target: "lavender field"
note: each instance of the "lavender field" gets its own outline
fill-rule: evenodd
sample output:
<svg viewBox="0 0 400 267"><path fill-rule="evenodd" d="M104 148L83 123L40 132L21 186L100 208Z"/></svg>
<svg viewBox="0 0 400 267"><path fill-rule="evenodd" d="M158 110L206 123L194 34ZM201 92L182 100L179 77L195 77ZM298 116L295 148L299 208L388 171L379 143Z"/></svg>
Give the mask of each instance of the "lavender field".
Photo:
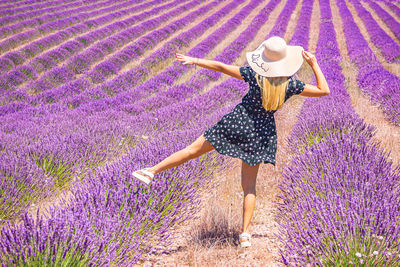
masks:
<svg viewBox="0 0 400 267"><path fill-rule="evenodd" d="M12 1L0 0L0 264L4 266L263 266L400 266L400 0L81 0L20 0ZM188 145L239 103L248 90L247 83L218 72L182 64L176 60L175 53L215 60L238 66L247 65L245 54L272 36L281 36L289 45L300 45L315 55L329 85L331 94L318 98L294 96L275 114L278 136L277 166L261 165L257 180L257 201L253 224L254 246L245 253L237 246L243 195L240 186L240 160L221 155L214 151L156 175L148 188L131 176L132 171L151 166ZM297 75L304 83L317 84L311 69L305 62Z"/></svg>

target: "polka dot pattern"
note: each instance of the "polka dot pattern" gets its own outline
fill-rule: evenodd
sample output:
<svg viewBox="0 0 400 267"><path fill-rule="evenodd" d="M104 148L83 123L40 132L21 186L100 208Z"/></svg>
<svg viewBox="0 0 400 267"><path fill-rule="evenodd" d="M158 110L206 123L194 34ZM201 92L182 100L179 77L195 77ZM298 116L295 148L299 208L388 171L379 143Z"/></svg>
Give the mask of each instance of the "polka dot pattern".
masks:
<svg viewBox="0 0 400 267"><path fill-rule="evenodd" d="M258 86L255 76L255 71L249 66L245 67L240 67L240 73L243 78L249 85L249 90L242 100L230 113L226 114L214 125L204 132L204 137L211 143L218 153L241 159L248 164L252 166L256 165L262 162L275 165L275 161L277 146L277 138L274 114L276 111L266 111L262 105L260 86ZM285 101L295 94L300 94L304 89L305 84L301 81L289 76L290 81L285 96Z"/></svg>

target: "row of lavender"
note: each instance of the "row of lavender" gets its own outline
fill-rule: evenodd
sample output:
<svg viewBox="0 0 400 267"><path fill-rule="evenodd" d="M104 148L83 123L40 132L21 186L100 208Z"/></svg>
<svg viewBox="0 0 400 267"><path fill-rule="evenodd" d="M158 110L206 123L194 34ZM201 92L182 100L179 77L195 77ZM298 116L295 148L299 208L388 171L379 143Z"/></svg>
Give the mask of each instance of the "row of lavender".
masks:
<svg viewBox="0 0 400 267"><path fill-rule="evenodd" d="M23 100L28 103L20 102L16 104L10 104L1 108L4 110L11 109L11 111L18 110L24 106L30 106L26 103L37 104L36 99L44 99L45 101L54 102L54 97L51 101L49 96L61 91L57 88L51 88L54 83L48 81L49 77L54 78L51 80L57 79L57 84L61 83L65 81L64 76L74 76L75 74L64 67L50 70L44 77L42 80L34 83L40 90L51 89L51 92L47 92L43 94L39 94L31 97L25 92L20 92L8 91L4 93L3 98L6 102L11 99ZM129 50L128 48L137 47L142 44L141 51L142 53L156 44L148 41L151 40L160 40L167 37L172 32L183 26L183 23L188 23L205 12L211 7L216 5L218 1L214 1L196 11L191 12L188 16L167 25L161 29L148 34L130 45L126 50L125 48L125 53L119 53L120 58L130 58L129 54L135 53L131 56L141 52L136 49L134 50ZM97 49L105 46L108 47L115 41L118 36L106 40L103 42L97 42L95 47L88 51L85 51L76 55L68 61L71 66L79 65L80 62L85 62L84 55L89 54L94 61L95 56L90 51L95 51L99 57L105 49ZM145 31L149 28L145 26L151 22L145 22L130 29L128 29L120 33L120 38L128 39L133 37L128 34L132 32L137 32L136 35L140 35L140 32L132 31L135 30ZM80 86L82 91L90 87L87 83L86 79L82 77L76 83L84 82L84 86ZM65 50L66 52L62 54L58 53L58 56L66 59L68 55L74 54L74 50ZM4 79L4 82L10 81L17 82L14 76L16 75L21 76L16 73L10 73L8 76L9 79ZM161 12L165 6L155 8L154 12ZM179 12L179 8L171 12L173 13ZM59 69L67 69L64 73ZM119 28L124 26L123 24L119 24ZM174 3L167 4L172 7ZM75 50L80 50L78 45ZM95 32L92 36L96 36ZM183 6L180 9L187 7ZM163 15L162 18L167 17ZM88 67L89 63L85 65ZM68 42L64 45L67 46ZM90 62L88 59L86 62ZM32 103L31 98L34 102ZM59 74L62 76L57 76Z"/></svg>
<svg viewBox="0 0 400 267"><path fill-rule="evenodd" d="M332 17L329 0L320 0L321 22L316 56L329 84L331 91L330 95L320 98L307 98L300 112L301 116L292 131L289 141L294 156L283 172L285 178L279 186L285 194L280 194L281 202L279 208L280 213L277 217L280 223L281 235L278 235L285 244L285 249L280 251L283 264L304 266L307 264L327 266L337 266L357 264L364 264L368 266L397 266L400 261L400 223L397 219L400 215L400 166L393 167L387 153L372 139L375 128L366 124L353 110L350 98L345 88L345 79L340 66L341 58L332 21ZM342 15L345 1L336 0Z"/></svg>
<svg viewBox="0 0 400 267"><path fill-rule="evenodd" d="M25 224L16 232L12 232L11 227L2 233L3 249L7 255L26 262L32 262L34 252L37 256L34 262L39 263L39 257L43 260L46 256L49 261L53 260L57 262L71 262L75 259L80 261L85 259L95 264L109 265L113 263L130 264L137 261L143 251L158 249L149 245L162 241L168 237L167 232L171 226L194 212L182 212L186 202L191 201L190 206L194 206L196 189L207 181L207 170L212 170L216 163L200 164L197 159L180 166L173 174L168 171L161 177L153 182L151 190L147 191L137 187L137 183L132 184L130 174L132 170L158 161L164 156L168 155L173 151L183 147L202 131L211 123L207 117L199 118L200 127L174 133L163 132L149 142L139 146L129 154L114 164L107 167L105 171L89 177L85 181L85 185L74 187L76 199L64 210L54 209L52 219L36 223L25 217ZM251 23L247 32L256 32L264 22L270 11L280 1L271 1ZM21 240L29 248L24 255L17 255L16 250L21 251L22 243L7 241L7 235L15 235L29 238ZM243 81L231 80L218 88L234 88L239 91L243 85ZM182 143L173 142L174 148L166 148L164 144L169 140L180 139ZM258 6L261 1L253 1L245 7L251 10ZM161 236L159 240L150 240L157 235ZM55 241L51 244L47 243L48 238ZM124 112L114 112L124 117ZM245 35L241 35L241 39L247 39ZM69 224L73 229L65 229ZM106 113L114 113L111 109ZM34 232L38 234L29 237ZM213 122L217 118L213 115ZM37 225L42 224L42 229Z"/></svg>
<svg viewBox="0 0 400 267"><path fill-rule="evenodd" d="M105 84L104 83L94 88L90 88L91 84L83 77L55 88L51 89L30 97L25 94L23 98L27 103L18 103L17 106L12 104L6 106L2 108L2 115L26 108L30 108L30 104L36 105L54 103L60 100L64 101L58 105L52 104L50 108L64 109L72 106L76 107L77 99L87 98L88 95L110 85L114 88L120 87L118 91L131 89L149 73L149 67L159 62L167 59L173 57L173 51L186 46L200 36L210 27L217 16L224 16L226 11L221 12L217 12L194 27L169 41L161 48L143 60L141 66L119 75ZM122 65L138 57L157 43L149 43L149 40L160 40L166 37L166 33L173 31L176 26L186 24L200 14L196 10L187 16L170 24L167 25L161 29L148 34L136 41L131 43L128 47L132 48L128 53L119 53L120 58L120 65L116 67L120 69ZM213 6L217 3L212 2L207 6L201 8L199 12L206 12L206 7ZM7 92L4 97L11 98L16 97L12 93ZM140 73L141 76L131 77L135 72ZM118 57L114 56L112 61L116 61ZM93 99L88 99L88 101L93 101ZM121 61L125 58L125 62Z"/></svg>
<svg viewBox="0 0 400 267"><path fill-rule="evenodd" d="M0 17L9 16L20 13L31 11L37 9L35 10L46 9L47 7L56 6L57 6L61 4L72 2L74 2L74 0L65 0L59 1L61 0L57 1L54 1L46 3L42 3L24 6L25 7L16 7L18 8L13 7L6 9L0 11Z"/></svg>
<svg viewBox="0 0 400 267"><path fill-rule="evenodd" d="M385 60L389 62L400 63L400 45L389 36L379 25L374 19L370 13L363 6L358 0L350 0L356 11L358 15L363 21L372 42L375 45L380 49Z"/></svg>
<svg viewBox="0 0 400 267"><path fill-rule="evenodd" d="M358 27L354 22L353 17L348 9L344 8L345 15L341 14L344 21L347 43L351 60L360 68L357 77L358 84L365 94L369 96L373 102L381 106L382 109L389 121L396 125L400 125L400 100L399 96L400 88L400 78L388 71L380 64L378 59L369 47L367 42L362 35ZM352 1L352 3L357 12L364 22L372 41L377 47L381 49L383 55L387 61L391 62L400 63L400 47L377 23L365 8L357 1ZM376 3L369 0L363 0L371 6L384 21L397 38L400 34L399 23L389 14ZM398 7L389 2L383 1L395 11Z"/></svg>
<svg viewBox="0 0 400 267"><path fill-rule="evenodd" d="M384 4L385 5L389 7L397 16L400 16L400 8L396 5L392 2L394 1L388 0L378 0L379 2L383 2Z"/></svg>
<svg viewBox="0 0 400 267"><path fill-rule="evenodd" d="M106 46L107 42L117 39L128 41L136 36L132 34L132 30L141 31L147 26L151 29L166 20L171 19L171 15L176 15L176 12L183 11L200 3L199 1L192 1L186 5L178 6L187 1L177 0L141 13L140 14L131 16L124 20L115 22L99 29L92 31L90 25L96 24L100 26L117 19L116 15L111 15L103 16L87 23L82 23L38 40L21 49L18 53L9 53L4 57L5 61L3 64L7 69L10 61L16 66L52 47L62 43L62 45L42 55L31 60L26 64L19 66L9 73L1 77L2 82L1 86L3 90L14 90L21 84L31 80L35 81L40 74L42 80L50 79L48 76L55 72L54 68L58 69L62 68L70 73L79 73L82 69L78 67L82 60L79 56L78 52L95 44L91 49L94 50L106 51L111 46ZM128 14L148 8L155 4L162 2L160 1L152 1L152 2L124 10ZM171 8L175 8L171 12L164 14L158 18L152 18L154 16ZM70 60L62 67L57 66L68 59ZM66 41L77 34L75 40ZM91 31L84 35L80 35L88 31ZM135 25L142 20L141 24ZM153 19L145 21L149 18ZM38 82L32 84L38 84Z"/></svg>
<svg viewBox="0 0 400 267"><path fill-rule="evenodd" d="M60 62L61 58L59 58L55 52L61 53L60 52L67 48L73 47L72 43L75 41L77 45L79 40L92 39L82 34L92 31L98 28L114 21L118 18L120 20L127 16L140 11L155 5L160 1L152 1L145 4L136 5L137 0L133 1L125 2L124 5L134 5L133 7L122 9L117 8L120 4L99 10L87 13L81 13L76 16L79 18L73 18L71 26L63 29L57 27L58 32L47 36L47 34L52 33L44 30L44 36L37 40L33 41L19 49L11 52L6 53L0 57L0 73L3 74L8 71L13 70L18 66L29 60L34 60L38 62L45 60L46 57L54 58L54 60ZM80 33L82 39L77 38L63 45L61 44L78 35ZM31 62L32 66L36 66L36 70L39 74L42 70L37 67L38 63ZM46 23L41 25L43 26L53 28L52 23ZM59 48L43 53L49 49L58 45L61 45ZM81 24L75 24L79 21L81 21L80 16L87 19L82 20ZM98 17L91 20L93 12ZM81 41L82 45L87 42ZM107 33L105 31L103 35Z"/></svg>
<svg viewBox="0 0 400 267"><path fill-rule="evenodd" d="M35 3L42 1L40 0L34 0L18 1L19 0L12 2L14 3L8 3L10 2L6 0L2 0L1 2L0 0L0 7L1 9L12 8L19 7L23 5L31 5Z"/></svg>
<svg viewBox="0 0 400 267"><path fill-rule="evenodd" d="M38 201L46 191L42 187L54 188L48 180L52 178L56 180L57 186L63 188L78 173L80 177L84 176L87 169L93 169L115 157L115 153L125 147L137 143L135 131L129 126L131 119L128 114L116 120L113 113L99 115L95 120L88 118L90 114L77 110L69 113L63 112L56 112L49 110L45 106L33 112L27 109L15 113L3 118L2 131L2 148L4 158L13 158L13 161L1 160L2 169L7 169L6 174L18 180L24 185L23 190L17 190L17 184L11 183L12 179L4 177L8 182L3 186L8 187L7 193L2 200L2 219L17 215L28 207L30 203ZM212 25L211 21L216 23L241 2L237 1L221 9L216 16L212 16L214 20L206 19L207 23L199 25L204 30ZM45 174L50 175L49 179L42 178L40 169L44 169ZM13 171L17 165L23 170L19 172ZM11 195L14 201L14 206L8 201ZM36 184L43 184L41 188L37 188ZM96 124L91 124L89 120L96 121ZM26 129L29 129L29 135L26 134ZM82 158L78 162L77 158ZM191 33L195 35L196 31Z"/></svg>
<svg viewBox="0 0 400 267"><path fill-rule="evenodd" d="M339 5L340 10L343 23L344 33L346 37L346 42L350 59L358 66L357 82L362 91L371 98L373 102L379 104L388 119L395 125L400 125L400 78L388 71L380 64L379 60L370 48L353 19L347 5ZM382 35L381 30L375 21L367 19L369 17L365 15L365 24L367 29L371 29L371 34L375 40L381 39L390 44L389 39L393 41L386 33ZM399 61L400 50L399 46L392 45L388 46L385 43L386 50L391 57ZM360 4L353 2L356 7L361 10Z"/></svg>
<svg viewBox="0 0 400 267"><path fill-rule="evenodd" d="M32 18L39 16L46 13L58 11L64 9L68 9L72 7L76 7L82 5L82 1L72 1L68 0L66 1L52 1L52 3L57 5L52 7L40 9L35 9L31 10L32 7L28 5L20 8L15 13L15 15L10 15L4 16L0 18L0 26L2 26L10 24L15 22ZM90 3L100 1L98 0L88 0L87 3L90 4ZM67 4L62 4L65 3Z"/></svg>
<svg viewBox="0 0 400 267"><path fill-rule="evenodd" d="M23 1L21 0L17 0L12 3L8 3L10 2L6 0L1 0L0 3L0 7L1 9L12 8L19 7L25 5L31 5L38 2L41 2L41 0L27 0Z"/></svg>
<svg viewBox="0 0 400 267"><path fill-rule="evenodd" d="M21 34L25 39L21 41L27 42L32 40L41 34L47 34L57 30L61 30L70 25L76 23L80 18L84 18L87 13L93 16L97 16L97 12L101 11L95 9L106 9L114 4L115 8L129 6L129 1L121 4L116 4L114 3L119 1L107 1L105 2L97 3L90 5L85 5L70 9L60 8L63 11L48 13L41 16L23 20L21 22L0 27L0 39L3 39L11 35L15 35L10 40L21 40L17 33L25 32ZM28 30L36 27L38 27L34 30Z"/></svg>
<svg viewBox="0 0 400 267"><path fill-rule="evenodd" d="M376 2L369 0L362 0L368 3L376 13L383 21L398 39L400 39L400 23L386 11L378 4Z"/></svg>
<svg viewBox="0 0 400 267"><path fill-rule="evenodd" d="M37 80L26 85L27 89L39 92L55 88L65 83L65 80L72 81L80 77L80 73L85 78L86 74L96 62L103 60L108 61L107 57L118 51L117 57L119 61L130 61L134 59L130 56L135 53L134 48L138 47L134 45L139 43L143 51L153 47L154 45L180 29L186 26L183 22L190 23L199 16L203 15L211 8L222 1L213 1L191 12L183 18L172 22L160 29L154 31L155 28L172 19L183 12L188 10L207 1L203 0L196 0L180 6L168 12L127 29L114 36L98 42L93 46L73 56L62 66L54 68L44 74ZM152 32L141 38L137 39L149 31L153 31ZM113 68L105 63L104 68ZM54 77L62 77L59 81ZM117 72L121 69L113 69ZM117 73L111 71L112 75ZM97 81L100 82L104 81L104 79Z"/></svg>
<svg viewBox="0 0 400 267"><path fill-rule="evenodd" d="M4 26L24 20L28 20L36 17L41 18L38 16L43 16L43 14L47 14L46 9L42 10L38 9L40 10L30 11L26 11L21 14L21 13L13 15L5 16L0 18L0 26ZM47 8L47 10L51 10L53 12L57 12L62 10L66 10L80 6L76 3L72 2L72 3L63 4L59 3L60 5L53 7ZM6 9L6 6L2 6L1 9Z"/></svg>

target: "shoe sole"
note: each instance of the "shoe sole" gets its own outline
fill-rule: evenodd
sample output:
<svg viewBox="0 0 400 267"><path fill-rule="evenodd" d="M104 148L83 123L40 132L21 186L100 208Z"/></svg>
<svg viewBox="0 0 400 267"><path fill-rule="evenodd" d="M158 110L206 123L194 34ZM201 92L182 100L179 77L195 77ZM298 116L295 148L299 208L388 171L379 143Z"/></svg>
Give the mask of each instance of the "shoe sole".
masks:
<svg viewBox="0 0 400 267"><path fill-rule="evenodd" d="M240 245L242 249L243 248L250 247L251 245L252 244L248 241L244 241L246 242L242 242Z"/></svg>
<svg viewBox="0 0 400 267"><path fill-rule="evenodd" d="M150 179L143 175L135 172L131 174L133 175L132 176L143 183L147 185L149 185L149 183L150 183L152 179Z"/></svg>

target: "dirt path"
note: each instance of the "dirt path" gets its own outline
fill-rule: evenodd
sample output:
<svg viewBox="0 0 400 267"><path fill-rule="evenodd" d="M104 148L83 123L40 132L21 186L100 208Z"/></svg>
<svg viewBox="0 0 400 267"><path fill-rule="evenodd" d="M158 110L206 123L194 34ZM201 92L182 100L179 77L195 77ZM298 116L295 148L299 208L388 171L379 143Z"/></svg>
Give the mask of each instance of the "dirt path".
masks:
<svg viewBox="0 0 400 267"><path fill-rule="evenodd" d="M342 71L346 78L346 86L352 100L352 105L356 112L366 123L374 125L377 127L377 133L374 138L381 142L381 146L385 148L386 152L392 150L391 157L395 164L400 164L400 127L395 126L385 119L384 113L382 111L379 107L373 105L369 97L363 94L357 84L356 77L357 77L358 69L356 65L352 63L348 55L348 49L347 51L346 40L342 28L343 23L341 18L335 1L331 0L331 5L334 25L340 52L342 57L341 65L344 71Z"/></svg>
<svg viewBox="0 0 400 267"><path fill-rule="evenodd" d="M237 236L240 232L242 220L243 192L241 186L241 159L232 159L232 167L230 172L220 174L215 176L215 190L203 193L201 205L198 218L190 221L179 227L177 237L170 252L158 255L145 255L139 263L139 266L269 266L281 266L278 250L281 245L273 233L278 233L278 226L274 219L277 211L275 202L279 193L278 183L282 179L281 172L290 155L286 144L292 128L296 120L305 98L298 96L294 96L275 114L275 118L278 135L278 148L276 158L276 166L269 164L261 164L259 171L256 190L257 194L256 206L249 231L252 235L252 249L242 249L238 247ZM310 30L309 51L315 52L319 31L319 23L313 23ZM292 37L296 25L302 2L300 0L289 23L285 37ZM311 82L312 72L308 65L304 65L298 73L301 80ZM312 21L319 22L320 18L318 1L314 1ZM278 8L271 15L269 20L266 24L273 25L279 15ZM263 38L267 37L267 32L261 30Z"/></svg>

